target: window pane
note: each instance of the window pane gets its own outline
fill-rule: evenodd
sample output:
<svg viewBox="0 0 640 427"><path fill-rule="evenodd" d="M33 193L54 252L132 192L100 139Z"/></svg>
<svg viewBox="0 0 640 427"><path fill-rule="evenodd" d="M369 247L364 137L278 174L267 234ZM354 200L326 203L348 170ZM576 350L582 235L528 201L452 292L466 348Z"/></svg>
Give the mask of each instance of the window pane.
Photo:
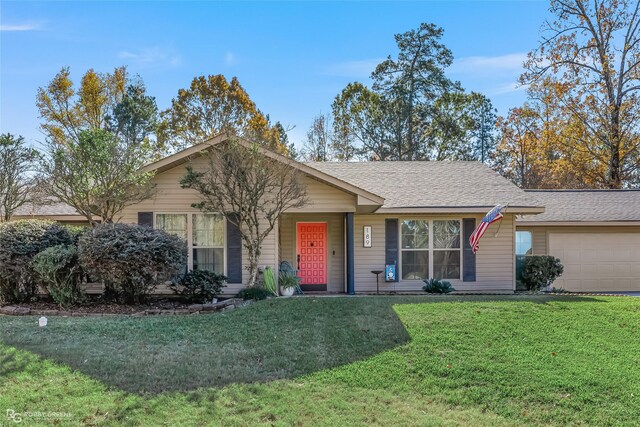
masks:
<svg viewBox="0 0 640 427"><path fill-rule="evenodd" d="M193 270L202 270L213 271L221 274L224 273L224 249L220 248L215 248L205 249L199 248L197 249L193 248Z"/></svg>
<svg viewBox="0 0 640 427"><path fill-rule="evenodd" d="M404 220L402 223L402 248L409 249L420 249L429 247L429 228L428 221L416 220Z"/></svg>
<svg viewBox="0 0 640 427"><path fill-rule="evenodd" d="M423 280L429 278L429 251L402 251L402 280Z"/></svg>
<svg viewBox="0 0 640 427"><path fill-rule="evenodd" d="M433 260L434 273L433 277L436 279L460 279L460 250L455 250L453 251L434 251Z"/></svg>
<svg viewBox="0 0 640 427"><path fill-rule="evenodd" d="M455 248L460 248L460 221L456 220L434 220L433 224L434 244L434 248L442 249Z"/></svg>
<svg viewBox="0 0 640 427"><path fill-rule="evenodd" d="M193 214L193 246L203 246L208 247L215 246L220 247L224 246L224 221L222 215L198 214Z"/></svg>
<svg viewBox="0 0 640 427"><path fill-rule="evenodd" d="M529 231L516 231L516 255L528 255L532 254L532 233Z"/></svg>
<svg viewBox="0 0 640 427"><path fill-rule="evenodd" d="M187 236L187 214L158 214L156 217L156 228L166 231L167 233L174 234L186 240Z"/></svg>

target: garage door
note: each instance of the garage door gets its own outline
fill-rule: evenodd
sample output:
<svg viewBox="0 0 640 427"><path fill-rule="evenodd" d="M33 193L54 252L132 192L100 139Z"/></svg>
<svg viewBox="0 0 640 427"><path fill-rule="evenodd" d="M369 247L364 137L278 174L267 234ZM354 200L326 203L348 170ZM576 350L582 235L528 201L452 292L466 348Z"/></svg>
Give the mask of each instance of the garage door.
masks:
<svg viewBox="0 0 640 427"><path fill-rule="evenodd" d="M549 254L558 257L564 266L564 274L554 282L553 286L572 291L592 292L597 291L640 291L640 233L549 233Z"/></svg>

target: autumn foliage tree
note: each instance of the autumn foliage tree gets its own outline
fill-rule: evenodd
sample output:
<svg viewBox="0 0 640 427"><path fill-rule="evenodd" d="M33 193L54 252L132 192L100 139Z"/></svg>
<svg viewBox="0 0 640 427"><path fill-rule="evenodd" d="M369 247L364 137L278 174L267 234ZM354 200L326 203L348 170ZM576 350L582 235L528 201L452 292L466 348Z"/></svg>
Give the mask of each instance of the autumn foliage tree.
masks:
<svg viewBox="0 0 640 427"><path fill-rule="evenodd" d="M540 46L531 53L525 65L527 70L521 79L522 83L530 85L533 93L545 91L555 99L554 120L562 123L564 129L556 140L561 159L567 160L566 166L583 165L587 170L574 170L596 187L617 188L638 183L638 169L640 162L640 2L632 0L552 0L551 11L556 18L544 24Z"/></svg>
<svg viewBox="0 0 640 427"><path fill-rule="evenodd" d="M131 76L124 67L117 68L111 73L99 73L90 68L82 77L79 86L75 87L69 67L65 67L58 72L47 86L38 88L36 104L42 121L41 127L49 143L64 144L77 140L81 131L101 129L108 131L134 144L146 145L153 150L157 150L154 134L157 123L158 109L154 98L146 94L146 86L138 76Z"/></svg>
<svg viewBox="0 0 640 427"><path fill-rule="evenodd" d="M538 115L530 106L511 109L508 116L504 118L500 117L497 123L501 136L495 158L495 167L502 175L510 179L521 188L540 188L545 178L545 168L546 162L542 161L541 139L542 129Z"/></svg>
<svg viewBox="0 0 640 427"><path fill-rule="evenodd" d="M140 169L159 154L159 149L153 137L157 123L157 110L155 99L147 95L145 87L140 79L129 76L125 68L121 66L112 73L100 74L91 69L85 73L77 89L74 85L68 68L63 68L48 85L38 90L37 105L42 121L41 126L47 138L44 156L41 162L38 186L41 192L73 207L91 223L117 221L119 213L127 206L150 197L153 191L151 181L152 175Z"/></svg>
<svg viewBox="0 0 640 427"><path fill-rule="evenodd" d="M510 109L508 116L498 118L499 140L493 162L497 170L523 188L587 188L598 187L606 172L602 163L594 162L591 154L580 142L587 138L585 130L581 123L564 109L557 91L563 90L557 82L547 78L528 90L529 99L522 107Z"/></svg>
<svg viewBox="0 0 640 427"><path fill-rule="evenodd" d="M171 107L161 113L162 120L159 130L159 137L164 144L174 150L182 149L202 142L220 133L225 133L260 141L272 150L285 154L288 148L280 142L282 127L271 126L268 118L257 107L235 76L229 82L222 74L194 77L188 89L180 89L176 97L172 100Z"/></svg>

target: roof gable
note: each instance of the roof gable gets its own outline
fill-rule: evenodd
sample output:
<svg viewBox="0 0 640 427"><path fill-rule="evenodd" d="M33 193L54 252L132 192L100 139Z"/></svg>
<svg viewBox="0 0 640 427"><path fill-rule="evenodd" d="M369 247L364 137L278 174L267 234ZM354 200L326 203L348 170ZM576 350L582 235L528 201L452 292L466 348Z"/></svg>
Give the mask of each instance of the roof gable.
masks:
<svg viewBox="0 0 640 427"><path fill-rule="evenodd" d="M357 196L358 204L364 206L369 206L374 209L384 204L384 198L374 192L366 190L325 172L318 170L307 165L274 152L265 148L260 147L260 152L276 161L285 163L300 171L311 178L349 193ZM245 146L249 147L253 142L240 137L231 137L226 134L220 134L202 143L193 146L148 165L142 169L146 171L153 171L160 173L186 163L196 156L202 155L207 150L216 145L223 143L232 139Z"/></svg>

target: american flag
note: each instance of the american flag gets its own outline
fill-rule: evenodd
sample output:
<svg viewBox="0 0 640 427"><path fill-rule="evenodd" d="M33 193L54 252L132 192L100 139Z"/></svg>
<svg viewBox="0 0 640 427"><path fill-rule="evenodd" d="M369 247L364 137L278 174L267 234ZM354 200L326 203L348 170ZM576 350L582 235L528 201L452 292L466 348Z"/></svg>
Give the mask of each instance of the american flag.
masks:
<svg viewBox="0 0 640 427"><path fill-rule="evenodd" d="M501 212L504 206L497 205L487 213L485 217L481 221L470 237L469 240L473 253L476 254L478 250L480 240L489 226L493 223L498 221L503 218L503 214Z"/></svg>

